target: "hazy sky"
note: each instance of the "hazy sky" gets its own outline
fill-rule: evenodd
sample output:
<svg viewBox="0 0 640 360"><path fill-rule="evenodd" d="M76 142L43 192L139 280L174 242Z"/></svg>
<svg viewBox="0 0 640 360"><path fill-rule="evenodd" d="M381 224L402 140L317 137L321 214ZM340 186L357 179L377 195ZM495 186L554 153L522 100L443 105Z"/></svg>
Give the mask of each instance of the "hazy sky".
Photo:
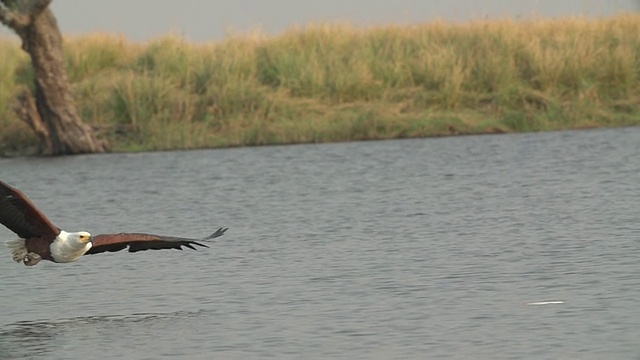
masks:
<svg viewBox="0 0 640 360"><path fill-rule="evenodd" d="M275 34L297 24L302 25L312 22L326 22L347 21L360 25L395 23L416 23L439 19L461 21L486 17L523 17L537 16L544 17L570 15L604 16L624 11L640 10L640 0L530 0L526 1L508 0L318 0L179 0L140 0L118 1L94 0L53 0L52 7L63 34L79 34L96 31L124 34L132 40L142 41L172 32L178 33L193 41L203 41L221 39L229 29L242 33L257 29L270 34ZM4 28L0 34L9 34Z"/></svg>

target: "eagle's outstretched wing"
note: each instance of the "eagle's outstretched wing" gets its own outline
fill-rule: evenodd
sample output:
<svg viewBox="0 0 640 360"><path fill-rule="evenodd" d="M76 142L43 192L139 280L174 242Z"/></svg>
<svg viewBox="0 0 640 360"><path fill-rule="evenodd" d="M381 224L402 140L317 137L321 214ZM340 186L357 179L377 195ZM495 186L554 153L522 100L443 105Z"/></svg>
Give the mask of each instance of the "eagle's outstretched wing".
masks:
<svg viewBox="0 0 640 360"><path fill-rule="evenodd" d="M122 250L128 247L128 252L133 252L149 250L170 249L177 249L182 250L182 246L195 250L194 245L208 247L207 245L200 242L223 236L228 228L219 228L216 232L202 239L194 239L168 236L140 233L101 234L92 237L92 246L90 250L85 253L85 255L106 252L113 252Z"/></svg>
<svg viewBox="0 0 640 360"><path fill-rule="evenodd" d="M22 238L47 237L53 240L60 232L60 231L21 191L10 186L0 180L0 223L2 224Z"/></svg>

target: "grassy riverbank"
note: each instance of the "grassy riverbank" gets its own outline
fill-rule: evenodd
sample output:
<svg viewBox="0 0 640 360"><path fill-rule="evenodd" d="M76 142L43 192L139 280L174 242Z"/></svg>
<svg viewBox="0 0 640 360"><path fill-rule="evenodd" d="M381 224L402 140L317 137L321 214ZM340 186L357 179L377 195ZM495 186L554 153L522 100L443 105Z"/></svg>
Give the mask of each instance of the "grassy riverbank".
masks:
<svg viewBox="0 0 640 360"><path fill-rule="evenodd" d="M440 22L411 26L387 26L359 28L348 25L311 25L271 37L255 34L231 36L218 43L194 44L170 35L148 43L132 43L121 37L101 34L66 39L65 46L69 75L81 117L113 141L115 151L175 149L453 135L461 134L538 131L609 126L640 125L640 15L623 15L602 19L569 18L552 20L482 21L460 24ZM28 128L16 118L10 107L19 88L32 85L30 63L13 37L0 40L0 152L18 151L36 143Z"/></svg>

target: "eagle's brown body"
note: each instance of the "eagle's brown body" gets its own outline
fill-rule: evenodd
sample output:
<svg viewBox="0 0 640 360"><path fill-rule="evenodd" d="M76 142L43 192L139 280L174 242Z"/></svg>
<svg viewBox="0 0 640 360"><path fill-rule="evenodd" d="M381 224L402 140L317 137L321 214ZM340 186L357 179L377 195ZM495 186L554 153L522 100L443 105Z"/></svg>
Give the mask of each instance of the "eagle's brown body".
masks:
<svg viewBox="0 0 640 360"><path fill-rule="evenodd" d="M25 244L27 252L39 254L42 259L43 260L55 261L54 260L51 255L50 244L51 246L51 240L43 237L33 237L25 240Z"/></svg>

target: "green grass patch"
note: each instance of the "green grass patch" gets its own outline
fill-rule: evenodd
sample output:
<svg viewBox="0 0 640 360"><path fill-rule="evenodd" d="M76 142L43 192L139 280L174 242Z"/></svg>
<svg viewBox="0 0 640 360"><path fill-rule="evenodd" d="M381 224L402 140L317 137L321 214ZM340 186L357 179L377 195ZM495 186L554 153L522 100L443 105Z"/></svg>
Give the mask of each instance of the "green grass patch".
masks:
<svg viewBox="0 0 640 360"><path fill-rule="evenodd" d="M407 26L392 25L362 28L346 24L314 24L289 30L272 38L260 34L236 35L219 42L193 44L173 35L145 43L132 43L121 37L102 34L65 38L65 58L79 114L113 143L114 151L134 151L380 139L490 133L542 131L640 124L640 15L628 14L599 19L510 20L478 21L461 24L438 22ZM33 72L27 55L20 50L18 40L0 38L0 153L13 153L34 147L35 138L11 110L20 88L32 88Z"/></svg>

